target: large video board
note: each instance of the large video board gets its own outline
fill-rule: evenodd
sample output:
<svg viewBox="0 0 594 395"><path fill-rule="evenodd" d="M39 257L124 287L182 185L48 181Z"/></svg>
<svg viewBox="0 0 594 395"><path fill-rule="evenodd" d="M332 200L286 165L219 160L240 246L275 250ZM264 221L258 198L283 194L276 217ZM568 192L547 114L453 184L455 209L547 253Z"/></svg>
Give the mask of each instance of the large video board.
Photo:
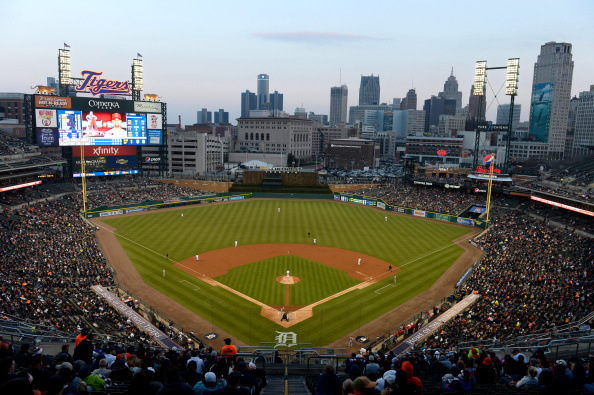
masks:
<svg viewBox="0 0 594 395"><path fill-rule="evenodd" d="M73 147L73 177L81 177L81 149L84 149L85 163L85 176L119 175L124 174L138 174L137 147L131 146L87 146L83 147Z"/></svg>
<svg viewBox="0 0 594 395"><path fill-rule="evenodd" d="M163 145L162 103L75 97L63 97L35 95L35 114L34 121L38 144L42 146L110 146L143 145Z"/></svg>

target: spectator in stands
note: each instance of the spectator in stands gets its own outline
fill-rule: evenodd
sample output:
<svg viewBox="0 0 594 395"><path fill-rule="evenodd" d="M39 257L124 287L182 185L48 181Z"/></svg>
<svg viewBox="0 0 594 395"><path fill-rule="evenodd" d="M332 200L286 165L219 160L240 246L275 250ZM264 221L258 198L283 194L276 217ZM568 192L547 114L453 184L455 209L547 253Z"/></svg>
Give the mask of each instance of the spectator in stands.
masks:
<svg viewBox="0 0 594 395"><path fill-rule="evenodd" d="M107 361L105 358L101 358L98 363L99 367L92 372L94 374L103 376L107 378L109 378L110 374L111 374L111 370L107 368Z"/></svg>
<svg viewBox="0 0 594 395"><path fill-rule="evenodd" d="M88 331L86 328L83 328L75 340L75 347L77 347L80 343L83 340L87 337Z"/></svg>
<svg viewBox="0 0 594 395"><path fill-rule="evenodd" d="M228 358L227 359L235 360L235 356L237 353L237 348L233 345L231 344L231 340L230 338L226 338L225 340L224 338L225 346L224 345L220 353Z"/></svg>
<svg viewBox="0 0 594 395"><path fill-rule="evenodd" d="M231 362L227 360L227 358L222 357L220 358L219 358L216 364L211 367L210 371L216 374L218 380L223 379L227 379L228 376L230 371L228 364Z"/></svg>
<svg viewBox="0 0 594 395"><path fill-rule="evenodd" d="M195 349L191 350L191 357L187 362L188 365L193 360L196 364L196 370L195 370L198 376L197 381L202 379L204 375L204 362L199 356L199 350Z"/></svg>
<svg viewBox="0 0 594 395"><path fill-rule="evenodd" d="M518 388L533 389L537 389L539 386L539 382L536 376L538 372L537 372L536 368L535 368L531 366L528 369L528 375L524 376L521 380L516 383L516 387Z"/></svg>
<svg viewBox="0 0 594 395"><path fill-rule="evenodd" d="M234 367L234 371L240 374L241 385L246 387L250 389L250 391L255 392L256 386L257 386L257 382L254 376L247 370L247 366L244 360L240 358Z"/></svg>
<svg viewBox="0 0 594 395"><path fill-rule="evenodd" d="M61 348L62 351L56 356L56 361L57 363L62 362L68 362L72 363L73 362L72 357L69 353L69 344L63 344Z"/></svg>
<svg viewBox="0 0 594 395"><path fill-rule="evenodd" d="M73 355L73 360L76 361L80 360L84 361L87 366L91 366L93 359L93 334L89 333L79 344L75 349Z"/></svg>
<svg viewBox="0 0 594 395"><path fill-rule="evenodd" d="M43 394L46 395L62 395L64 392L64 388L65 384L63 380L60 376L55 375L50 377L47 381L47 391Z"/></svg>
<svg viewBox="0 0 594 395"><path fill-rule="evenodd" d="M194 385L194 389L198 395L212 394L220 390L226 386L225 381L223 380L218 381L216 375L211 372L207 372L204 376L203 380L199 381Z"/></svg>
<svg viewBox="0 0 594 395"><path fill-rule="evenodd" d="M195 395L195 392L193 388L187 384L181 381L180 373L179 369L175 366L170 366L165 372L165 383L163 387L157 392L157 395Z"/></svg>
<svg viewBox="0 0 594 395"><path fill-rule="evenodd" d="M375 388L377 385L377 383L372 381L368 378L364 376L360 376L353 381L353 388L354 390L352 394L355 395L371 395L376 394Z"/></svg>
<svg viewBox="0 0 594 395"><path fill-rule="evenodd" d="M16 378L14 372L16 365L14 358L9 356L4 358L0 359L0 386L6 382L15 378Z"/></svg>
<svg viewBox="0 0 594 395"><path fill-rule="evenodd" d="M43 358L41 354L36 354L31 357L30 363L30 367L27 372L33 379L31 383L33 388L41 390L43 392L46 388L48 379L51 375L48 369L44 368L43 363Z"/></svg>
<svg viewBox="0 0 594 395"><path fill-rule="evenodd" d="M109 377L112 381L116 381L121 382L129 381L133 375L132 369L131 371L129 367L126 366L125 358L121 358L112 364L111 372Z"/></svg>
<svg viewBox="0 0 594 395"><path fill-rule="evenodd" d="M82 381L86 383L88 387L92 388L93 391L97 391L102 390L105 386L105 381L98 376L97 374L93 374L89 366L82 366L79 371L78 375Z"/></svg>
<svg viewBox="0 0 594 395"><path fill-rule="evenodd" d="M325 367L324 373L320 374L318 381L318 384L316 388L315 395L321 395L340 394L341 390L341 384L335 369L333 365L327 364Z"/></svg>
<svg viewBox="0 0 594 395"><path fill-rule="evenodd" d="M475 371L474 376L476 380L477 384L494 384L496 379L496 372L493 366L493 361L491 357L486 357L478 366Z"/></svg>
<svg viewBox="0 0 594 395"><path fill-rule="evenodd" d="M192 360L188 360L186 370L181 372L182 380L187 383L193 387L205 376L197 373L197 365L196 361Z"/></svg>
<svg viewBox="0 0 594 395"><path fill-rule="evenodd" d="M422 394L423 388L423 386L421 380L417 377L414 376L414 370L413 365L408 361L406 361L402 363L402 370L406 372L408 379L407 383L415 385Z"/></svg>
<svg viewBox="0 0 594 395"><path fill-rule="evenodd" d="M366 375L370 380L375 381L380 377L380 368L379 364L376 363L374 355L369 355L369 363L367 363L365 368L366 370Z"/></svg>
<svg viewBox="0 0 594 395"><path fill-rule="evenodd" d="M21 368L25 368L29 367L29 363L32 356L31 352L30 351L30 345L27 343L22 343L21 346L20 351L16 353L15 359L16 365Z"/></svg>
<svg viewBox="0 0 594 395"><path fill-rule="evenodd" d="M240 382L241 378L240 373L236 372L232 372L228 377L227 381L227 385L223 388L220 391L217 395L251 395L250 390L246 387L242 386Z"/></svg>

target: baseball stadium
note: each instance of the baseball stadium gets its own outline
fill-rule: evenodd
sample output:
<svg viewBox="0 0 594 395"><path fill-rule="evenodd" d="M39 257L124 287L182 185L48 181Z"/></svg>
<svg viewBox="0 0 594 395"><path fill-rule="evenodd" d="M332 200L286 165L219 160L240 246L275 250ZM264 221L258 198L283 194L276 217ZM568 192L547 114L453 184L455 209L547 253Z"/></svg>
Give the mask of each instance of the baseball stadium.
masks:
<svg viewBox="0 0 594 395"><path fill-rule="evenodd" d="M248 165L256 141L270 141L270 133L238 133L237 127L188 132L167 122L167 106L156 93L142 97L142 59L134 59L130 81L96 80L101 72L83 70L81 78L71 78L69 49L59 51L60 72L69 77L55 88L37 85L35 94L23 94L24 124L0 130L0 246L2 253L0 351L0 393L93 394L235 393L252 394L440 394L448 392L545 394L594 392L592 291L594 287L593 160L584 158L563 168L521 167L480 150L480 130L502 125L477 125L473 168L425 166L421 162L383 163L384 172L367 170L370 161L380 167L375 144L360 138L347 138L333 147L309 121L287 116L281 134L294 127L294 152L270 152L277 165ZM179 170L186 143L197 153L200 144L211 159L200 172ZM336 148L332 159L296 153L315 138L320 152ZM457 148L438 150L450 160ZM105 97L106 93L131 96L132 100ZM358 151L361 164L343 155ZM360 131L343 129L347 137L360 137ZM343 159L345 168L328 166Z"/></svg>

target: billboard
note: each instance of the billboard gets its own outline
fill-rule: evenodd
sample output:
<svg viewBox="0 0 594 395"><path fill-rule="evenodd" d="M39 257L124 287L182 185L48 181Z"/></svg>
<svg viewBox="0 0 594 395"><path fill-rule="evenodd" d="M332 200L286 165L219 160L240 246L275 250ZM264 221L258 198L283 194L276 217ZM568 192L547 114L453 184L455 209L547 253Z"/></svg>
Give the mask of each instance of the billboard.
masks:
<svg viewBox="0 0 594 395"><path fill-rule="evenodd" d="M85 176L99 175L134 174L138 174L137 147L133 146L86 146L84 147L73 147L73 167L74 177L80 176L81 170L81 149L84 149L85 161Z"/></svg>
<svg viewBox="0 0 594 395"><path fill-rule="evenodd" d="M62 97L35 95L35 130L39 134L44 127L45 137L49 136L49 128L57 128L58 132L57 142L59 146L78 146L82 145L97 146L148 145L163 145L163 124L162 103L135 102L130 100L122 100L84 97ZM37 140L42 141L38 135Z"/></svg>
<svg viewBox="0 0 594 395"><path fill-rule="evenodd" d="M549 82L547 83L539 83L534 86L531 103L530 124L530 134L536 135L536 141L541 142L548 142L548 138L550 122L550 117L553 95L554 84Z"/></svg>
<svg viewBox="0 0 594 395"><path fill-rule="evenodd" d="M38 146L43 147L58 147L58 128L36 128L36 141Z"/></svg>

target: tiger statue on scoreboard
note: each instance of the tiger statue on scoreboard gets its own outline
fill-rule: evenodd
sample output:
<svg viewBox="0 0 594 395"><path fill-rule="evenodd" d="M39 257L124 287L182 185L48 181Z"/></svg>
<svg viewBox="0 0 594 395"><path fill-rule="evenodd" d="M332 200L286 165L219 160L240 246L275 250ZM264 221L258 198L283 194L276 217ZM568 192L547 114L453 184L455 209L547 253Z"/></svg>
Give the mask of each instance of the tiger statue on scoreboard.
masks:
<svg viewBox="0 0 594 395"><path fill-rule="evenodd" d="M56 89L55 87L39 85L37 85L30 88L31 89L36 89L35 94L48 95L56 95Z"/></svg>
<svg viewBox="0 0 594 395"><path fill-rule="evenodd" d="M155 102L160 101L161 96L159 96L156 94L144 94L144 101L151 101Z"/></svg>

